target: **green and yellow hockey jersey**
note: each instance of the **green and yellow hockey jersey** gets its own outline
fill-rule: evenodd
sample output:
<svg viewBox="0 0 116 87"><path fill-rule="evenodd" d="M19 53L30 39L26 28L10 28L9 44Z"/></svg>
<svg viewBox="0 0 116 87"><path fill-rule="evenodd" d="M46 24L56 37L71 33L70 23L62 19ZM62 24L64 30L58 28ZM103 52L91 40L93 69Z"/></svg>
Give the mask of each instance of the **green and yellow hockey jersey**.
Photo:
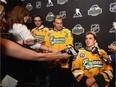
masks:
<svg viewBox="0 0 116 87"><path fill-rule="evenodd" d="M45 45L51 47L51 48L55 48L59 50L63 50L67 47L66 46L70 44L73 45L73 38L70 30L65 28L60 31L50 30L45 39L46 42Z"/></svg>
<svg viewBox="0 0 116 87"><path fill-rule="evenodd" d="M60 51L65 49L67 45L71 44L72 46L73 44L73 38L70 30L65 28L64 28L60 31L54 30L50 30L47 35L45 39L45 45L52 48L58 49ZM61 63L61 66L65 68L68 68L68 63Z"/></svg>
<svg viewBox="0 0 116 87"><path fill-rule="evenodd" d="M47 34L49 30L47 27L43 27L42 29L38 29L36 28L32 29L32 31L31 32L35 39L39 41L40 42L44 42L45 41L45 37Z"/></svg>
<svg viewBox="0 0 116 87"><path fill-rule="evenodd" d="M94 77L96 81L99 86L100 87L107 87L108 85L108 84L112 78L113 76L112 72L112 68L110 64L107 65L104 61L103 62L99 55L100 54L106 54L106 52L104 50L100 49L98 50L99 54L94 54L90 51L86 49L82 48L79 50L79 52L76 59L73 61L72 66L72 72L77 80L78 81L80 82L82 78L87 77L87 78Z"/></svg>

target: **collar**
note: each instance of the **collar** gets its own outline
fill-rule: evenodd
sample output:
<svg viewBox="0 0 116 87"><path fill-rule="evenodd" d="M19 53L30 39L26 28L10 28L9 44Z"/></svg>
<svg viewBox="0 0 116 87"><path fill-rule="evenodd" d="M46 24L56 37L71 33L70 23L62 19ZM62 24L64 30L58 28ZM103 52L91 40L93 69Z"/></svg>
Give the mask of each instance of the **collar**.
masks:
<svg viewBox="0 0 116 87"><path fill-rule="evenodd" d="M35 27L39 30L40 30L45 27L44 26L44 25L39 26L41 27Z"/></svg>
<svg viewBox="0 0 116 87"><path fill-rule="evenodd" d="M95 46L94 46L90 48L89 47L85 47L85 50L92 52L93 48L95 48Z"/></svg>
<svg viewBox="0 0 116 87"><path fill-rule="evenodd" d="M90 52L92 51L88 48L86 47L85 47L84 48L84 49Z"/></svg>
<svg viewBox="0 0 116 87"><path fill-rule="evenodd" d="M61 30L57 30L54 26L53 30L57 31L61 31L66 27L62 27L62 29Z"/></svg>

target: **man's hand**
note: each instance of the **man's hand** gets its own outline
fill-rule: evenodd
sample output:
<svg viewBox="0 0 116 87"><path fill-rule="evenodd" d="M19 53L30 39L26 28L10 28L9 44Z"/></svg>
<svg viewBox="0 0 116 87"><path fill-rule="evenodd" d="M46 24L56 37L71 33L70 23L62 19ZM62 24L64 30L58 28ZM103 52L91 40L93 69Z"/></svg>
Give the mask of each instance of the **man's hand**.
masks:
<svg viewBox="0 0 116 87"><path fill-rule="evenodd" d="M88 78L86 81L87 87L99 87L95 81L96 80L92 77L93 78Z"/></svg>
<svg viewBox="0 0 116 87"><path fill-rule="evenodd" d="M99 56L107 59L109 59L109 55L105 54L102 54Z"/></svg>
<svg viewBox="0 0 116 87"><path fill-rule="evenodd" d="M91 87L100 87L96 84L98 83L94 83Z"/></svg>
<svg viewBox="0 0 116 87"><path fill-rule="evenodd" d="M48 48L48 52L56 53L60 52L56 49L52 48Z"/></svg>
<svg viewBox="0 0 116 87"><path fill-rule="evenodd" d="M34 45L35 43L34 44L34 39L30 39L32 38L25 40L24 39L24 44L30 45Z"/></svg>
<svg viewBox="0 0 116 87"><path fill-rule="evenodd" d="M61 59L66 59L71 57L71 55L67 53L65 53L61 54L65 57Z"/></svg>
<svg viewBox="0 0 116 87"><path fill-rule="evenodd" d="M108 48L114 53L116 53L116 46L112 45L108 46Z"/></svg>

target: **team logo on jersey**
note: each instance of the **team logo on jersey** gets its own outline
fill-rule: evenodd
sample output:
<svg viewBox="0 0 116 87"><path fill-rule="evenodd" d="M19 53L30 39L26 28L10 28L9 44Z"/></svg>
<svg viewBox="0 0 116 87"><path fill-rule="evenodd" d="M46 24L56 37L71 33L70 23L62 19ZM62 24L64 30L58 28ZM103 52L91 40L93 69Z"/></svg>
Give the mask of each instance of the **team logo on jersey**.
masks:
<svg viewBox="0 0 116 87"><path fill-rule="evenodd" d="M66 3L67 2L69 1L67 0L57 0L57 4L61 4L62 5Z"/></svg>
<svg viewBox="0 0 116 87"><path fill-rule="evenodd" d="M76 24L72 30L72 33L78 35L82 34L83 32L84 34L84 28L79 24L77 24L77 26Z"/></svg>
<svg viewBox="0 0 116 87"><path fill-rule="evenodd" d="M48 2L46 6L46 7L50 7L54 5L53 4L51 0L48 0Z"/></svg>
<svg viewBox="0 0 116 87"><path fill-rule="evenodd" d="M80 58L84 58L85 57L85 53L80 53Z"/></svg>
<svg viewBox="0 0 116 87"><path fill-rule="evenodd" d="M116 33L116 22L113 22L113 26L109 31L109 33Z"/></svg>
<svg viewBox="0 0 116 87"><path fill-rule="evenodd" d="M80 9L76 8L75 12L76 10L76 12L73 16L73 18L77 18L82 17L82 15L80 11Z"/></svg>
<svg viewBox="0 0 116 87"><path fill-rule="evenodd" d="M55 15L51 12L50 11L46 17L46 21L50 21L49 22L53 21L55 16L53 16Z"/></svg>
<svg viewBox="0 0 116 87"><path fill-rule="evenodd" d="M39 8L37 9L41 8L42 4L41 6L41 1L37 1L39 2L36 2L36 8Z"/></svg>
<svg viewBox="0 0 116 87"><path fill-rule="evenodd" d="M56 38L53 36L51 37L50 38L50 43L51 45L58 44L64 44L65 42L65 38L61 37L60 38Z"/></svg>
<svg viewBox="0 0 116 87"><path fill-rule="evenodd" d="M33 7L31 3L28 3L26 6L26 7L30 12L33 8Z"/></svg>
<svg viewBox="0 0 116 87"><path fill-rule="evenodd" d="M44 40L45 36L39 35L33 37L38 41Z"/></svg>
<svg viewBox="0 0 116 87"><path fill-rule="evenodd" d="M88 15L95 16L96 16L102 13L102 8L101 8L96 4L92 6L88 11Z"/></svg>
<svg viewBox="0 0 116 87"><path fill-rule="evenodd" d="M116 2L110 4L110 9L109 7L110 12L116 12Z"/></svg>
<svg viewBox="0 0 116 87"><path fill-rule="evenodd" d="M91 61L87 58L83 60L82 65L86 71L87 70L88 70L92 68L102 68L102 61L98 60L95 60Z"/></svg>
<svg viewBox="0 0 116 87"><path fill-rule="evenodd" d="M63 20L64 19L66 18L66 11L60 11L59 13Z"/></svg>
<svg viewBox="0 0 116 87"><path fill-rule="evenodd" d="M91 27L91 31L98 33L99 33L100 29L99 24L92 24Z"/></svg>

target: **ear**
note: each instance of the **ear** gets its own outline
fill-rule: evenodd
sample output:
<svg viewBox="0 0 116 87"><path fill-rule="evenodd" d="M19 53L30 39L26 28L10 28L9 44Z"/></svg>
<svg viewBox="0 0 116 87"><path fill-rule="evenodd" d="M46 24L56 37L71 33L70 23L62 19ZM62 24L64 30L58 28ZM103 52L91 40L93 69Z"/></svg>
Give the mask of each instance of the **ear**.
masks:
<svg viewBox="0 0 116 87"><path fill-rule="evenodd" d="M96 41L95 39L94 43L98 42Z"/></svg>

